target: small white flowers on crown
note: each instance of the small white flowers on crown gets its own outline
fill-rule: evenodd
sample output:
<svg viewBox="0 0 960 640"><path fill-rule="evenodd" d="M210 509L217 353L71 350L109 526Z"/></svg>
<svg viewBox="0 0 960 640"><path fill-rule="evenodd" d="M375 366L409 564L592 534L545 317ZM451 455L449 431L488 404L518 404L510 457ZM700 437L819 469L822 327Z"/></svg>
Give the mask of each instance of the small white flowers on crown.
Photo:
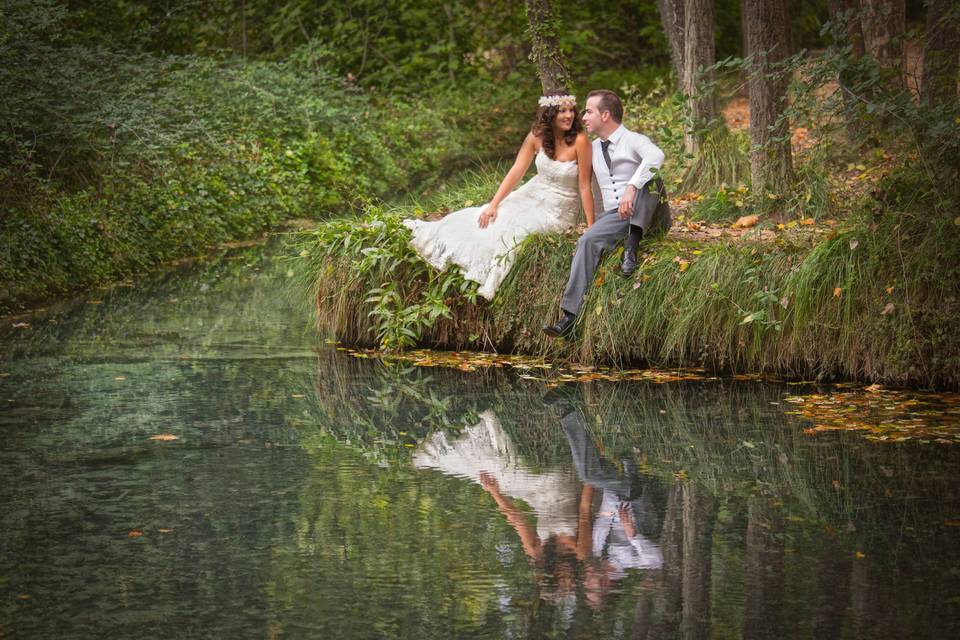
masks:
<svg viewBox="0 0 960 640"><path fill-rule="evenodd" d="M557 96L541 96L538 101L538 105L541 107L548 107L559 106L565 103L569 103L576 104L576 96L572 95L561 95Z"/></svg>

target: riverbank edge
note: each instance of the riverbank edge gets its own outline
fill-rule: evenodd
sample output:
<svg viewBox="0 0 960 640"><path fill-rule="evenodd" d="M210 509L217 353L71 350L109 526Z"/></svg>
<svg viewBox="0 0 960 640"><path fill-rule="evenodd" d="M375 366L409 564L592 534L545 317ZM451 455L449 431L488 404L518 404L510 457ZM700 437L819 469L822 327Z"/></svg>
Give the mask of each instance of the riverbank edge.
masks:
<svg viewBox="0 0 960 640"><path fill-rule="evenodd" d="M602 263L570 339L552 340L543 334L541 326L556 319L576 235L530 236L522 246L515 266L492 302L479 300L454 269L440 274L426 267L407 245L408 233L399 221L411 212L378 210L361 219L332 220L300 238L300 258L305 260L306 283L317 303L317 330L345 345L391 349L418 347L448 350L482 350L534 356L595 366L695 367L728 374L770 374L795 379L876 383L898 387L960 390L960 342L954 335L957 285L910 269L901 252L912 231L900 215L895 223L853 217L823 237L800 239L772 231L731 242L706 242L670 235L644 243L641 267L631 279L618 275L620 253L612 252ZM922 247L909 253L919 259L926 255Z"/></svg>

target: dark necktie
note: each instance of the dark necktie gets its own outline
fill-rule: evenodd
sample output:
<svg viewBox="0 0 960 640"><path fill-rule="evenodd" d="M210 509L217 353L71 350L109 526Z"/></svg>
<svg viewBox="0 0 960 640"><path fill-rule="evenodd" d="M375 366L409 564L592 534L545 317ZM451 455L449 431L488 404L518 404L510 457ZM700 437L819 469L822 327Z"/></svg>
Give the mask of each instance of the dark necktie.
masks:
<svg viewBox="0 0 960 640"><path fill-rule="evenodd" d="M612 176L612 164L610 156L608 150L608 148L611 143L609 140L601 140L602 153L607 166L610 171Z"/></svg>

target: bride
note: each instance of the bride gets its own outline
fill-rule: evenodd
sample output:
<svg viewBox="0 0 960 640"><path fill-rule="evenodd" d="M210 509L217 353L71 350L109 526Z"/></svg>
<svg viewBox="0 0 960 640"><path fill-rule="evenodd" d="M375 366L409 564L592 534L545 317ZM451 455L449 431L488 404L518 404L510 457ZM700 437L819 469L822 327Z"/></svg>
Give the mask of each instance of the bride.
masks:
<svg viewBox="0 0 960 640"><path fill-rule="evenodd" d="M490 301L514 263L518 246L529 234L565 231L574 228L581 203L589 227L595 216L591 184L592 174L591 145L583 130L576 108L575 97L556 90L540 98L536 118L517 154L515 162L502 181L492 200L484 206L461 209L435 221L409 219L402 221L412 232L411 244L421 257L441 272L451 263L460 266L464 278L479 284L478 294ZM514 191L534 159L538 174Z"/></svg>

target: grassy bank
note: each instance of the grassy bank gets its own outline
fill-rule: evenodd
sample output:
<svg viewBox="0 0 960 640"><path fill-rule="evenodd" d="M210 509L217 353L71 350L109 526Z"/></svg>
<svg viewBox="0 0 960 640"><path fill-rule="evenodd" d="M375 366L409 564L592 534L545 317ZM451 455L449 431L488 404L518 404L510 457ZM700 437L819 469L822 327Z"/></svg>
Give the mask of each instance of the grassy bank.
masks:
<svg viewBox="0 0 960 640"><path fill-rule="evenodd" d="M426 205L371 209L363 219L335 219L303 239L300 251L316 297L320 330L347 343L395 349L418 345L444 349L484 349L542 355L586 363L616 365L641 364L700 366L728 372L766 372L806 378L864 380L895 385L960 387L960 338L955 330L960 296L960 266L956 255L943 252L960 241L960 225L922 215L923 203L882 201L870 194L844 220L826 225L778 225L724 241L690 238L677 231L645 244L642 268L629 280L616 274L620 255L611 253L602 265L571 339L555 341L544 336L539 327L555 318L576 235L532 236L525 242L515 267L491 304L477 298L455 270L439 274L427 267L410 248L402 218L421 214ZM448 201L477 201L494 182L492 174L448 195ZM905 188L889 179L878 191ZM442 210L451 204L432 203Z"/></svg>

